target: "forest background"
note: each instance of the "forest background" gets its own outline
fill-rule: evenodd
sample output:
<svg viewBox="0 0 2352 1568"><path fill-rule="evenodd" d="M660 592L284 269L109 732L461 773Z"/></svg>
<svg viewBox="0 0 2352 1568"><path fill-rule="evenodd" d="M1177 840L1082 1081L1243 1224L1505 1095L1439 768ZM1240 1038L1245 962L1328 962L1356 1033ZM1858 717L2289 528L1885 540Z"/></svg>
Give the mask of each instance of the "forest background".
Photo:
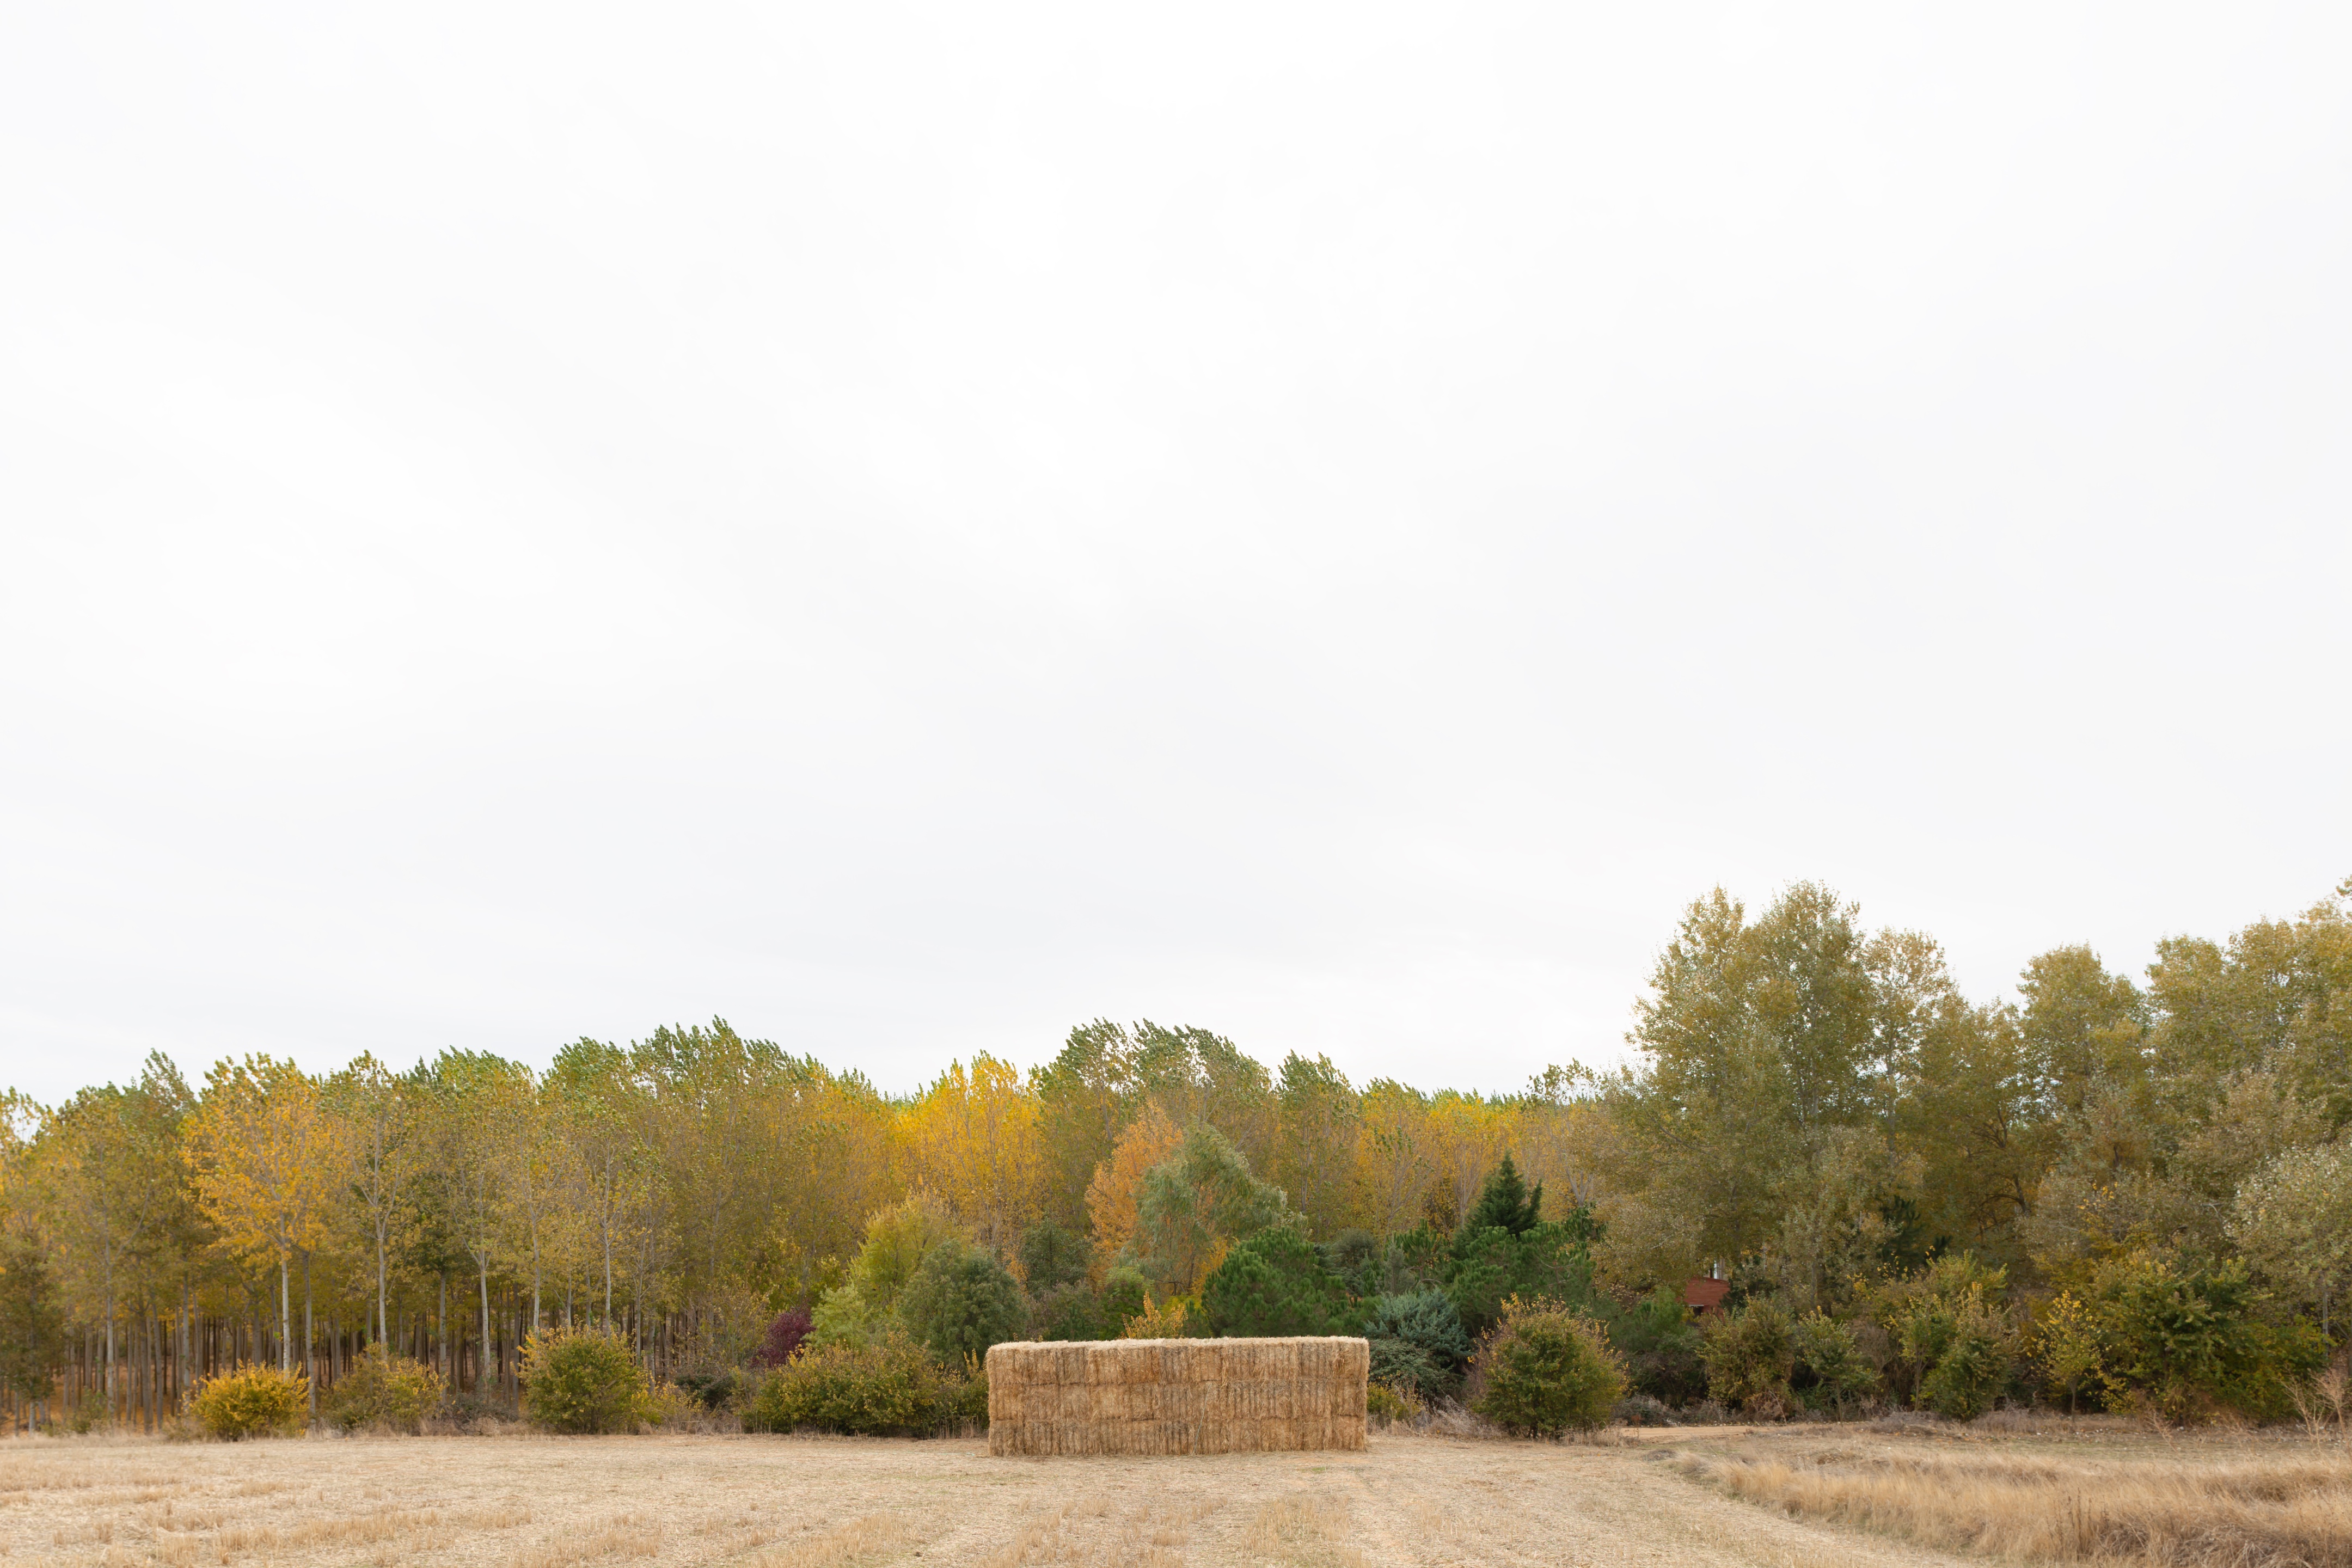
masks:
<svg viewBox="0 0 2352 1568"><path fill-rule="evenodd" d="M1570 1063L1500 1095L1351 1081L1328 1058L1289 1055L1271 1070L1207 1028L1097 1021L1076 1027L1052 1062L1028 1071L981 1056L905 1097L713 1021L623 1046L580 1039L542 1072L486 1054L450 1051L401 1071L364 1056L323 1079L263 1056L216 1064L198 1088L158 1054L140 1079L43 1107L11 1090L0 1151L0 1390L20 1415L40 1402L159 1422L206 1371L243 1360L307 1367L326 1383L373 1342L435 1363L475 1400L510 1398L518 1345L544 1323L610 1325L666 1376L741 1363L779 1311L844 1300L877 1215L931 1213L1038 1294L1037 1268L1069 1269L1097 1291L1115 1267L1143 1274L1155 1299L1193 1299L1244 1231L1269 1218L1376 1283L1462 1233L1506 1161L1539 1193L1520 1222L1572 1238L1589 1289L1621 1303L1679 1299L1689 1277L1714 1273L1793 1321L1839 1313L1957 1258L1968 1290L1990 1283L2043 1319L2123 1266L2210 1281L2322 1348L2340 1336L2337 1306L2352 1261L2352 880L2295 920L2260 921L2223 940L2168 937L2141 979L2114 973L2086 947L2054 948L2024 965L2015 1004L1963 997L1931 938L1864 927L1857 908L1816 884L1792 886L1757 915L1719 889L1691 904L1634 1009L1633 1065L1606 1075ZM1212 1144L1266 1214L1229 1222L1202 1204L1175 1248L1150 1185Z"/></svg>

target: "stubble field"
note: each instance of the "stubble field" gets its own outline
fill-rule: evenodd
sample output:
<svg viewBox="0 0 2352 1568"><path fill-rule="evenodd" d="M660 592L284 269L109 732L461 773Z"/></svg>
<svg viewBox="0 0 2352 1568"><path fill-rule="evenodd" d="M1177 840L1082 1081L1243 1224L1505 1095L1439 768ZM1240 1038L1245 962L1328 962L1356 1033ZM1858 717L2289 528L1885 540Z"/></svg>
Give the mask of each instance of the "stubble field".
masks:
<svg viewBox="0 0 2352 1568"><path fill-rule="evenodd" d="M1986 1561L2135 1560L2125 1535L2079 1536L2080 1521L2136 1498L2179 1511L2218 1498L2215 1523L2290 1521L2317 1545L2352 1477L2341 1452L2264 1438L1888 1434L1852 1427L1630 1433L1569 1446L1377 1434L1366 1452L1141 1459L997 1459L978 1441L904 1442L766 1436L325 1438L228 1446L121 1438L13 1439L0 1445L0 1550L16 1562L130 1568L130 1564L562 1568L658 1563L849 1568L885 1563L1138 1565L1219 1564L1769 1564L1775 1568L1857 1568ZM2076 1521L2079 1539L1975 1538L1969 1522L2008 1512ZM2292 1562L2233 1528L2203 1542L2227 1559L2148 1542L2151 1561Z"/></svg>

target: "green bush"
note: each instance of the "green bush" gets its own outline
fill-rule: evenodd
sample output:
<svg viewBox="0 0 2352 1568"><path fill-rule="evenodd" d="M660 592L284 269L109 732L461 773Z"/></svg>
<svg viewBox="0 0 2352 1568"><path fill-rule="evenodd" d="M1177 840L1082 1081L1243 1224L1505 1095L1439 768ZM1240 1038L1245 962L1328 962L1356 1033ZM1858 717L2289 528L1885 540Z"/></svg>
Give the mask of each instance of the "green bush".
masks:
<svg viewBox="0 0 2352 1568"><path fill-rule="evenodd" d="M1962 1321L1997 1310L2006 1289L2006 1269L1983 1264L1968 1252L1946 1252L1909 1275L1876 1280L1864 1292L1864 1306L1868 1318L1884 1333L1890 1354L1885 1370L1891 1394L1906 1403L1925 1405L1931 1397L1925 1384L1950 1346ZM1969 1364L1982 1348L1972 1332L1964 1344L1962 1360L1939 1381L1938 1399L1966 1402L1965 1386L1973 1375Z"/></svg>
<svg viewBox="0 0 2352 1568"><path fill-rule="evenodd" d="M1811 1408L1843 1408L1852 1400L1874 1389L1878 1382L1877 1373L1861 1352L1853 1327L1834 1321L1817 1309L1791 1325L1791 1343L1794 1355L1793 1389L1800 1401Z"/></svg>
<svg viewBox="0 0 2352 1568"><path fill-rule="evenodd" d="M1416 1347L1441 1367L1449 1370L1466 1361L1473 1345L1452 1299L1440 1289L1385 1295L1376 1298L1366 1315L1362 1331L1369 1337L1395 1339Z"/></svg>
<svg viewBox="0 0 2352 1568"><path fill-rule="evenodd" d="M1370 1377L1373 1383L1429 1396L1451 1385L1454 1380L1451 1371L1443 1367L1421 1346L1391 1336L1370 1338Z"/></svg>
<svg viewBox="0 0 2352 1568"><path fill-rule="evenodd" d="M1367 1417L1376 1426L1385 1428L1398 1421L1413 1422L1424 1412L1425 1406L1420 1396L1412 1389L1396 1389L1375 1380L1367 1386Z"/></svg>
<svg viewBox="0 0 2352 1568"><path fill-rule="evenodd" d="M1050 1221L1042 1221L1023 1234L1019 1252L1025 1289L1031 1296L1041 1300L1054 1291L1083 1282L1088 1274L1092 1254L1092 1244L1087 1237L1071 1232Z"/></svg>
<svg viewBox="0 0 2352 1568"><path fill-rule="evenodd" d="M1119 1338L1129 1321L1144 1313L1149 1300L1149 1284L1142 1272L1131 1267L1120 1266L1110 1270L1097 1299L1104 1338Z"/></svg>
<svg viewBox="0 0 2352 1568"><path fill-rule="evenodd" d="M770 1372L743 1412L746 1431L783 1433L803 1428L854 1435L928 1436L986 1425L987 1383L976 1362L948 1370L903 1332L889 1332L867 1345L807 1345L784 1366Z"/></svg>
<svg viewBox="0 0 2352 1568"><path fill-rule="evenodd" d="M943 1363L953 1366L983 1354L991 1345L1019 1338L1028 1317L1029 1305L1011 1273L986 1252L956 1239L935 1246L906 1287L898 1304L899 1315L914 1338Z"/></svg>
<svg viewBox="0 0 2352 1568"><path fill-rule="evenodd" d="M646 1375L623 1338L603 1328L557 1328L533 1332L524 1342L520 1373L524 1412L534 1424L562 1433L630 1432L655 1414Z"/></svg>
<svg viewBox="0 0 2352 1568"><path fill-rule="evenodd" d="M1718 1313L1705 1322L1701 1354L1706 1367L1709 1396L1758 1419L1777 1419L1789 1414L1793 1403L1791 1382L1795 1368L1794 1330L1786 1313L1769 1300L1752 1300L1738 1311Z"/></svg>
<svg viewBox="0 0 2352 1568"><path fill-rule="evenodd" d="M1044 1296L1035 1304L1031 1313L1030 1336L1038 1341L1088 1341L1107 1338L1100 1306L1094 1292L1082 1282L1061 1286Z"/></svg>
<svg viewBox="0 0 2352 1568"><path fill-rule="evenodd" d="M1507 1301L1500 1321L1481 1342L1474 1362L1474 1378L1478 1389L1472 1405L1476 1413L1510 1432L1547 1437L1570 1429L1591 1431L1604 1425L1627 1387L1622 1363L1600 1324L1553 1301Z"/></svg>
<svg viewBox="0 0 2352 1568"><path fill-rule="evenodd" d="M2261 1418L2281 1417L2289 1406L2289 1387L2325 1361L2325 1345L2307 1323L2274 1329L2259 1322L2254 1311L2262 1300L2241 1262L2207 1266L2144 1251L2113 1260L2101 1268L2092 1287L2090 1304L2097 1331L2101 1376L2110 1406L2147 1405L2173 1419L2197 1418L2222 1406Z"/></svg>
<svg viewBox="0 0 2352 1568"><path fill-rule="evenodd" d="M1201 1306L1213 1336L1266 1337L1351 1333L1356 1313L1341 1282L1327 1267L1320 1253L1290 1226L1265 1228L1235 1243L1202 1287Z"/></svg>
<svg viewBox="0 0 2352 1568"><path fill-rule="evenodd" d="M310 1393L307 1376L265 1366L246 1364L210 1378L196 1387L192 1406L198 1423L209 1435L232 1441L268 1435L297 1436L305 1425Z"/></svg>
<svg viewBox="0 0 2352 1568"><path fill-rule="evenodd" d="M378 1429L416 1434L423 1420L443 1406L447 1390L436 1368L408 1358L392 1356L380 1345L368 1350L333 1386L323 1406L328 1420L341 1430Z"/></svg>
<svg viewBox="0 0 2352 1568"><path fill-rule="evenodd" d="M1648 1295L1625 1305L1605 1297L1597 1305L1612 1343L1626 1359L1629 1376L1636 1392L1670 1404L1683 1404L1706 1394L1707 1372L1702 1357L1702 1334L1678 1285L1659 1286Z"/></svg>
<svg viewBox="0 0 2352 1568"><path fill-rule="evenodd" d="M1922 1301L1904 1321L1900 1349L1906 1359L1925 1370L1917 1384L1916 1402L1952 1419L1969 1420L1988 1410L2009 1378L2013 1358L2011 1352L2011 1333L2004 1317L1986 1300L1981 1288L1972 1287L1963 1295L1948 1300Z"/></svg>

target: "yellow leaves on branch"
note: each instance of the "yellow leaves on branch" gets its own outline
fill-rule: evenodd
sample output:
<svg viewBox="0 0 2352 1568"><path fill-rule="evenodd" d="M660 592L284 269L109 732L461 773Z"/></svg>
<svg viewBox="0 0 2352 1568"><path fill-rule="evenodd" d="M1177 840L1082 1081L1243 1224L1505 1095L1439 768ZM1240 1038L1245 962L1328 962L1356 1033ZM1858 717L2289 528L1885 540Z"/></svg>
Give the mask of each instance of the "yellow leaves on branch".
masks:
<svg viewBox="0 0 2352 1568"><path fill-rule="evenodd" d="M916 1184L939 1195L957 1217L995 1251L1008 1251L1039 1212L1045 1173L1037 1126L1037 1103L1015 1066L985 1055L975 1056L968 1072L961 1062L953 1063L908 1111L902 1129Z"/></svg>
<svg viewBox="0 0 2352 1568"><path fill-rule="evenodd" d="M279 1262L323 1244L327 1214L343 1162L340 1125L323 1106L320 1086L291 1063L255 1055L242 1063L220 1063L211 1072L205 1095L187 1124L184 1152L200 1204L231 1247L244 1254Z"/></svg>
<svg viewBox="0 0 2352 1568"><path fill-rule="evenodd" d="M1096 1237L1095 1256L1102 1267L1131 1239L1139 1222L1138 1194L1144 1174L1173 1154L1182 1140L1182 1132L1166 1114L1155 1099L1147 1102L1141 1113L1119 1135L1109 1158L1097 1166L1087 1192L1086 1202Z"/></svg>

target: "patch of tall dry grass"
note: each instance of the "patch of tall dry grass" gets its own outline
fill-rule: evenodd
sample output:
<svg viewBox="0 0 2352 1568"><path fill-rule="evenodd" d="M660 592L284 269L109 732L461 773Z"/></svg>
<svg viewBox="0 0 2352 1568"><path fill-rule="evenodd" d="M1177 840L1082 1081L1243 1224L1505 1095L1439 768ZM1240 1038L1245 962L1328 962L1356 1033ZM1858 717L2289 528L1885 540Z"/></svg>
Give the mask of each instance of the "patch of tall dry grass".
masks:
<svg viewBox="0 0 2352 1568"><path fill-rule="evenodd" d="M1684 1470L1741 1497L1778 1507L1789 1514L1857 1526L1948 1550L1972 1551L2011 1562L2088 1562L2159 1565L2163 1568L2352 1568L2352 1459L2342 1453L2284 1453L2261 1458L2058 1458L1998 1454L1878 1455L1833 1450L1807 1458L1685 1453L1675 1458Z"/></svg>

